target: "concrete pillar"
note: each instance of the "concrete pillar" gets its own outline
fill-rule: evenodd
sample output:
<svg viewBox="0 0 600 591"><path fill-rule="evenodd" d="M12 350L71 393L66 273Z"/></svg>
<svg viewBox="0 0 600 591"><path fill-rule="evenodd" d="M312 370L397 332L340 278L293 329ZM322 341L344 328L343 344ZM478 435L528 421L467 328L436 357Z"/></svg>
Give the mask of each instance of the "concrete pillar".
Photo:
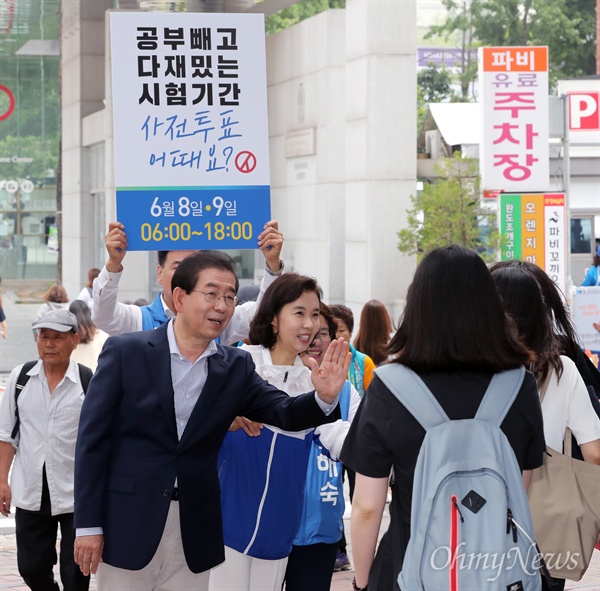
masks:
<svg viewBox="0 0 600 591"><path fill-rule="evenodd" d="M76 297L87 276L87 270L93 266L94 243L93 236L89 235L89 229L93 227L93 209L89 188L82 185L84 163L82 156L82 118L103 109L104 89L104 55L105 47L104 12L113 6L113 0L74 0L61 3L61 80L62 102L62 234L63 282L71 299Z"/></svg>
<svg viewBox="0 0 600 591"><path fill-rule="evenodd" d="M405 224L409 196L416 191L416 2L401 0L346 0L346 127L345 256L345 299L356 315L365 301L375 298L385 302L395 322L415 268L416 258L401 255L397 249L397 233Z"/></svg>

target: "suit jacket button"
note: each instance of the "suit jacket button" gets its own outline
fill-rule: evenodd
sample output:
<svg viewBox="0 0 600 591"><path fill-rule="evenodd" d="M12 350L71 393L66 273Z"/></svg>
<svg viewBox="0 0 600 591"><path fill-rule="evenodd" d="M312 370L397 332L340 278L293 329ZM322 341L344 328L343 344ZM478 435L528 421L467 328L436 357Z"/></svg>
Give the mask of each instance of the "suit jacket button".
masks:
<svg viewBox="0 0 600 591"><path fill-rule="evenodd" d="M173 492L169 489L165 489L163 493L163 496L168 497L170 497L172 493Z"/></svg>

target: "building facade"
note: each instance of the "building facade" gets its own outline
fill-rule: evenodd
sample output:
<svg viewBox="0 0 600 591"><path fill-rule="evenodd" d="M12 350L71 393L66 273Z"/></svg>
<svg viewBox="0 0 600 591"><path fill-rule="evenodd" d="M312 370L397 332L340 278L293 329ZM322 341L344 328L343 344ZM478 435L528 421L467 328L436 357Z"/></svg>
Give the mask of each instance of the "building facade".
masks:
<svg viewBox="0 0 600 591"><path fill-rule="evenodd" d="M327 11L267 38L267 65L272 213L285 236L283 255L287 268L318 278L328 302L346 302L358 314L363 303L372 298L383 300L396 320L417 261L398 252L396 234L404 224L405 210L416 184L416 72L415 3L348 0L345 9ZM101 266L105 259L103 240L109 221L116 219L110 70L109 37L107 11L113 9L114 0L79 0L63 3L61 51L62 61L63 281L69 293L78 291L89 267ZM156 253L130 252L126 258L120 298L150 297L156 290ZM239 262L243 281L257 280L262 272L262 255L254 251L230 252ZM248 7L253 11L275 7L286 3L265 2ZM239 3L220 2L219 9L243 11ZM131 2L119 8L139 9L138 3Z"/></svg>

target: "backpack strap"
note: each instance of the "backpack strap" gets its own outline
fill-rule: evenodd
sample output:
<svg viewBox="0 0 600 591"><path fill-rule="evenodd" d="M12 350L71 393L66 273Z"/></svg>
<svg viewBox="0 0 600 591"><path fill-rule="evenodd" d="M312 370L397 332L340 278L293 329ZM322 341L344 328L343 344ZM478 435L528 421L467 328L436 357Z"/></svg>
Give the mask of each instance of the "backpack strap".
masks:
<svg viewBox="0 0 600 591"><path fill-rule="evenodd" d="M83 391L84 395L86 394L88 386L90 381L93 376L93 371L89 367L82 364L78 363L79 373Z"/></svg>
<svg viewBox="0 0 600 591"><path fill-rule="evenodd" d="M19 431L20 424L20 420L17 400L29 380L28 372L37 364L38 360L37 360L24 363L17 379L15 386L14 398L15 404L15 423L11 435L11 439L15 439Z"/></svg>
<svg viewBox="0 0 600 591"><path fill-rule="evenodd" d="M481 420L500 426L511 407L520 389L524 379L526 369L522 366L518 368L502 372L494 375L481 402L475 418Z"/></svg>
<svg viewBox="0 0 600 591"><path fill-rule="evenodd" d="M15 439L19 431L20 425L20 420L18 406L18 398L21 392L29 380L28 372L37 364L38 360L25 363L20 372L15 387L15 423L11 435L11 439ZM80 379L84 395L86 394L89 383L93 375L93 371L88 367L82 364L78 364Z"/></svg>
<svg viewBox="0 0 600 591"><path fill-rule="evenodd" d="M376 368L374 372L420 424L426 431L450 420L437 400L419 376L409 368L397 363L392 363Z"/></svg>

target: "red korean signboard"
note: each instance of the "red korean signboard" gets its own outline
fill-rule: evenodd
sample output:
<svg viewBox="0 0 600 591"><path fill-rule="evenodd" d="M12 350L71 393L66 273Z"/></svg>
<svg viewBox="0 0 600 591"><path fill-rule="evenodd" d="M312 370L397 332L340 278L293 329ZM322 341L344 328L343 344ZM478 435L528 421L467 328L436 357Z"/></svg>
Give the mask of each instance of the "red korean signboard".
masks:
<svg viewBox="0 0 600 591"><path fill-rule="evenodd" d="M482 131L480 158L480 167L482 174L483 189L517 192L547 190L549 183L548 108L548 47L486 47L479 50L479 74L481 99Z"/></svg>

